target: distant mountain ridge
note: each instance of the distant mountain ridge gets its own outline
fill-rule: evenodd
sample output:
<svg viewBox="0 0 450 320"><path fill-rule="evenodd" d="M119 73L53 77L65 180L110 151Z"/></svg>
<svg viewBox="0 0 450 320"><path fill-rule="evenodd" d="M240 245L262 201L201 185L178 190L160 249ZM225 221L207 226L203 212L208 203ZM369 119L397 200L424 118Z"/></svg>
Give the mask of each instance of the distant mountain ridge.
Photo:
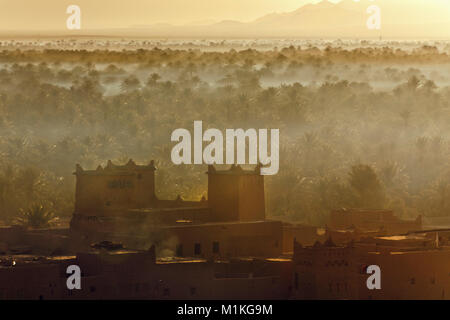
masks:
<svg viewBox="0 0 450 320"><path fill-rule="evenodd" d="M323 0L315 4L308 3L307 0L299 0L300 7L294 11L278 13L270 13L248 22L233 20L214 21L206 19L182 25L175 25L163 23L145 25L141 23L127 28L92 29L83 29L76 33L82 35L128 36L164 38L325 38L431 38L450 39L450 5L444 0L407 0L403 1L393 0L359 0L343 0L337 3ZM372 5L380 6L381 10L381 30L369 30L366 23L371 14L366 11ZM70 33L74 36L74 32L61 31L61 35Z"/></svg>
<svg viewBox="0 0 450 320"><path fill-rule="evenodd" d="M347 37L351 38L372 37L404 37L408 38L421 37L450 38L450 13L438 8L420 7L420 2L414 7L408 7L408 14L406 14L404 5L393 4L388 0L378 0L374 1L364 0L357 2L353 0L344 0L335 4L327 0L324 0L316 4L305 4L293 11L282 13L270 13L254 20L249 22L242 22L234 20L226 20L215 23L203 25L186 25L182 26L152 25L140 32L150 36L173 37L236 37L240 38L253 37ZM372 5L378 5L381 9L382 25L381 30L368 30L366 23L370 15L366 9Z"/></svg>

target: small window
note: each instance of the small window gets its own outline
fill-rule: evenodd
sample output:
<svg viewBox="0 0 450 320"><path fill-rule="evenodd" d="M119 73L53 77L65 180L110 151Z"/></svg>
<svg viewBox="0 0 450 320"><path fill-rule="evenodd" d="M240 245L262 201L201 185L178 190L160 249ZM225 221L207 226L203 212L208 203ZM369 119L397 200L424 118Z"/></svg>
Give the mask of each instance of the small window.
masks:
<svg viewBox="0 0 450 320"><path fill-rule="evenodd" d="M220 248L219 243L218 241L214 241L213 244L213 253L215 254L219 254Z"/></svg>
<svg viewBox="0 0 450 320"><path fill-rule="evenodd" d="M194 254L196 255L200 255L201 253L201 244L199 243L195 243L194 250Z"/></svg>
<svg viewBox="0 0 450 320"><path fill-rule="evenodd" d="M183 246L182 244L178 244L176 248L176 256L179 257L183 257Z"/></svg>
<svg viewBox="0 0 450 320"><path fill-rule="evenodd" d="M169 297L170 295L170 289L168 288L164 288L163 295L165 297Z"/></svg>

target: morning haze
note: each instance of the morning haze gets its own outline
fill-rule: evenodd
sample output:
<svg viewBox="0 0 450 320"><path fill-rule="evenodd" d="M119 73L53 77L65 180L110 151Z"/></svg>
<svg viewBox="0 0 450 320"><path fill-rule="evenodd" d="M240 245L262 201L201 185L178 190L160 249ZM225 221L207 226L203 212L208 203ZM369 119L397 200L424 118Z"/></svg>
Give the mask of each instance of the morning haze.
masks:
<svg viewBox="0 0 450 320"><path fill-rule="evenodd" d="M334 1L300 0L271 0L257 1L218 0L212 1L196 0L190 1L188 7L183 0L157 1L129 0L126 7L121 6L122 2L118 0L105 1L101 0L95 2L86 0L70 1L60 1L48 0L31 2L23 0L12 2L1 0L0 27L4 32L15 32L23 35L75 33L66 29L66 8L73 3L81 7L82 13L82 30L76 30L76 34L86 35L90 34L110 36L189 37L347 37L391 37L410 38L417 37L448 38L450 34L450 3L445 0L411 0L407 1L391 0L358 1L350 0ZM366 11L370 5L378 5L381 10L383 27L380 31L372 32L366 28L366 21L370 15Z"/></svg>
<svg viewBox="0 0 450 320"><path fill-rule="evenodd" d="M0 300L190 300L183 305L177 301L177 315L209 316L211 309L194 308L195 300L263 300L244 309L231 303L221 314L280 314L272 300L365 300L450 299L450 54L448 0L345 0L341 1L243 0L146 1L142 0L0 1L0 127ZM66 11L68 4L81 6L81 19L71 22ZM151 305L162 306L165 315L176 315L167 303Z"/></svg>

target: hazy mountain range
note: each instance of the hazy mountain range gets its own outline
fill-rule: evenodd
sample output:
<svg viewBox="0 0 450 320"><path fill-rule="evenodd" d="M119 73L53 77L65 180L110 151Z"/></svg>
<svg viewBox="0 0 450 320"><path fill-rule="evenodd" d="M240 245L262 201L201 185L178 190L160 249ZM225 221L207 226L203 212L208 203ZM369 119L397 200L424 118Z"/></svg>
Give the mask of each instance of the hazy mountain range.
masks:
<svg viewBox="0 0 450 320"><path fill-rule="evenodd" d="M206 22L201 22L178 26L166 24L159 24L129 28L127 31L133 34L138 35L165 37L274 37L322 37L326 38L345 37L352 37L417 38L450 38L450 7L438 3L430 5L431 0L426 4L420 1L406 0L402 3L394 3L389 0L378 0L374 1L364 0L357 2L353 0L344 0L338 3L333 3L325 0L315 4L306 4L291 12L281 13L271 13L249 22L243 22L232 20L227 20L214 23ZM366 9L372 5L377 5L381 10L381 30L368 30L366 23L370 15ZM126 32L124 29L117 32Z"/></svg>
<svg viewBox="0 0 450 320"><path fill-rule="evenodd" d="M167 38L263 38L267 37L332 38L380 38L433 38L450 39L450 0L363 0L359 1L351 0L344 0L338 3L334 3L324 0L315 4L308 3L304 0L300 0L298 9L291 12L267 14L252 21L245 22L234 20L227 20L215 22L207 18L203 20L181 25L175 25L164 23L142 25L142 23L125 28L85 29L78 31L71 31L71 34L117 36L137 36ZM369 30L365 24L370 16L366 9L372 5L377 5L381 10L381 30ZM60 34L67 34L66 30Z"/></svg>

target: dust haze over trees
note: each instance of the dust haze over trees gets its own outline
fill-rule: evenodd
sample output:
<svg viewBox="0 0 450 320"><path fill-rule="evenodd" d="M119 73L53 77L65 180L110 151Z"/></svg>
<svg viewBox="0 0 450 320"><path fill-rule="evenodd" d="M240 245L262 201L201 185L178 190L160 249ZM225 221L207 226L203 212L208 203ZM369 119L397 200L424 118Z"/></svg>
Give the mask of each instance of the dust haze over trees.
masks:
<svg viewBox="0 0 450 320"><path fill-rule="evenodd" d="M158 196L168 198L199 199L207 194L206 166L175 166L170 162L171 132L178 128L191 128L194 120L202 120L205 128L280 128L280 170L277 176L266 177L268 216L314 224L323 224L330 209L346 207L391 208L401 217L450 216L450 77L450 53L425 44L409 51L397 48L291 47L261 51L251 49L220 52L204 52L200 50L143 49L118 51L98 50L3 50L0 55L0 220L10 223L23 211L38 203L61 217L69 217L73 210L74 180L72 173L77 162L85 168L95 168L109 159L123 164L129 157L140 163L156 159Z"/></svg>

